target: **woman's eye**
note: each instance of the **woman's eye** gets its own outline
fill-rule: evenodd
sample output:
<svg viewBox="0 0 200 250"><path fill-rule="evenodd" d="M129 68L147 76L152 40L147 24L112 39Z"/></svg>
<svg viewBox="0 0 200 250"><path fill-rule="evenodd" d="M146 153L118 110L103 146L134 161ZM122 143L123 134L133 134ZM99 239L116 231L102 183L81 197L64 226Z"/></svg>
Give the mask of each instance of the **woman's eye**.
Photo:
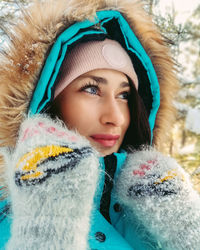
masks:
<svg viewBox="0 0 200 250"><path fill-rule="evenodd" d="M119 95L118 97L125 100L128 100L130 95L130 92L126 91L120 94Z"/></svg>
<svg viewBox="0 0 200 250"><path fill-rule="evenodd" d="M98 88L95 86L90 86L92 87L87 87L85 90L85 92L95 95L98 93Z"/></svg>
<svg viewBox="0 0 200 250"><path fill-rule="evenodd" d="M97 95L99 92L99 87L97 85L87 84L87 85L82 87L81 90L82 91L93 95Z"/></svg>

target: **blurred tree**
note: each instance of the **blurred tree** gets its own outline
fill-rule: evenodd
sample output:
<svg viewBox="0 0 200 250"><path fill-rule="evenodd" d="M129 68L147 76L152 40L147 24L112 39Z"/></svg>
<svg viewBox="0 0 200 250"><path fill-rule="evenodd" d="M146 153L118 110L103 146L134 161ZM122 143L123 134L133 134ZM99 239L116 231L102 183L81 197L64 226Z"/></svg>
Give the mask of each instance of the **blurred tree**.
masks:
<svg viewBox="0 0 200 250"><path fill-rule="evenodd" d="M194 54L196 55L196 59L194 65L193 72L192 72L195 78L200 78L200 4L195 10L191 17L185 25L185 29L187 30L188 36L188 40L190 40L192 44L191 48L190 46L189 49L190 52L193 56Z"/></svg>
<svg viewBox="0 0 200 250"><path fill-rule="evenodd" d="M182 67L187 73L190 69L190 73L186 78L182 78L182 84L184 87L180 93L179 97L179 101L187 105L188 106L185 118L186 124L185 122L184 128L185 138L184 142L183 147L188 147L188 145L194 145L194 148L191 147L191 152L186 152L179 157L180 162L184 163L185 166L193 175L199 190L200 190L200 133L200 4L194 11L190 18L189 18L185 24L185 28L187 35L186 39L182 43L182 52L184 49L184 60L188 63Z"/></svg>
<svg viewBox="0 0 200 250"><path fill-rule="evenodd" d="M151 16L152 14L153 19L155 23L159 28L162 34L166 40L171 42L173 46L177 47L182 39L185 37L186 33L184 28L183 25L179 24L180 25L175 24L175 19L177 14L173 6L164 16L160 11L159 6L160 0L143 0L144 4L145 2L145 7Z"/></svg>
<svg viewBox="0 0 200 250"><path fill-rule="evenodd" d="M11 23L14 22L15 19L17 19L18 9L19 9L19 5L24 5L29 4L27 3L31 1L25 0L0 0L0 44L4 42L6 38L5 26L7 26Z"/></svg>
<svg viewBox="0 0 200 250"><path fill-rule="evenodd" d="M143 0L146 4L146 8L152 16L154 21L161 31L165 39L171 47L172 54L178 67L180 84L181 88L175 104L178 110L177 120L172 131L171 142L166 147L168 152L179 161L179 162L192 176L198 190L200 191L200 111L200 5L195 9L191 17L182 24L176 24L176 17L177 13L173 7L167 11L166 15L162 15L159 10L159 0Z"/></svg>

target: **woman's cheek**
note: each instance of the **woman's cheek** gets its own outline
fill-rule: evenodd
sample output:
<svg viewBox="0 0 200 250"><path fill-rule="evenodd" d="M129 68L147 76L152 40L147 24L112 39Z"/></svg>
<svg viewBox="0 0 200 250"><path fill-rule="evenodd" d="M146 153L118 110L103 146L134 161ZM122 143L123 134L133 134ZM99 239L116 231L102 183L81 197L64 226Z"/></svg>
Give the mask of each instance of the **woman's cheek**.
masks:
<svg viewBox="0 0 200 250"><path fill-rule="evenodd" d="M96 127L98 119L97 115L98 111L96 109L96 105L94 101L85 100L85 98L77 98L77 100L73 99L73 106L72 104L68 105L66 105L66 107L63 111L64 116L63 119L68 127L73 129L77 129L79 133L85 136L90 132L91 127Z"/></svg>

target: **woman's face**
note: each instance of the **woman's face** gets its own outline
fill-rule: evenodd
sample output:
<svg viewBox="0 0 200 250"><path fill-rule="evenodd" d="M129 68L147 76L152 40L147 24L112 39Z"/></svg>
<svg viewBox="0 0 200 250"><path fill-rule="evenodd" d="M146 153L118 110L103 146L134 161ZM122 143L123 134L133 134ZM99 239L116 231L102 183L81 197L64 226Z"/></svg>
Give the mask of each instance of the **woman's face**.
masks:
<svg viewBox="0 0 200 250"><path fill-rule="evenodd" d="M75 129L82 135L86 137L102 156L108 155L119 150L130 123L130 116L128 104L128 97L130 93L130 88L128 80L125 74L114 70L106 69L97 69L99 70L94 70L82 75L69 84L56 99L56 105L58 108L59 114L69 129Z"/></svg>

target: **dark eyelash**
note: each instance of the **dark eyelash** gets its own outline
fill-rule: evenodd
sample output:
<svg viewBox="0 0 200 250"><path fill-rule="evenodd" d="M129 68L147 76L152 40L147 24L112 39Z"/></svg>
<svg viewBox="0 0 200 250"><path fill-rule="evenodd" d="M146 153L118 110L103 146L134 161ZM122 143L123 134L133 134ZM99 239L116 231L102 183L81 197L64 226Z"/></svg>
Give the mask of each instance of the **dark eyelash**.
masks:
<svg viewBox="0 0 200 250"><path fill-rule="evenodd" d="M82 91L83 90L87 89L89 87L98 87L99 85L99 83L95 82L88 82L86 83L82 86L80 90Z"/></svg>
<svg viewBox="0 0 200 250"><path fill-rule="evenodd" d="M122 95L126 95L126 98L123 99L127 99L127 101L130 97L130 92L129 91L125 91L120 94Z"/></svg>

